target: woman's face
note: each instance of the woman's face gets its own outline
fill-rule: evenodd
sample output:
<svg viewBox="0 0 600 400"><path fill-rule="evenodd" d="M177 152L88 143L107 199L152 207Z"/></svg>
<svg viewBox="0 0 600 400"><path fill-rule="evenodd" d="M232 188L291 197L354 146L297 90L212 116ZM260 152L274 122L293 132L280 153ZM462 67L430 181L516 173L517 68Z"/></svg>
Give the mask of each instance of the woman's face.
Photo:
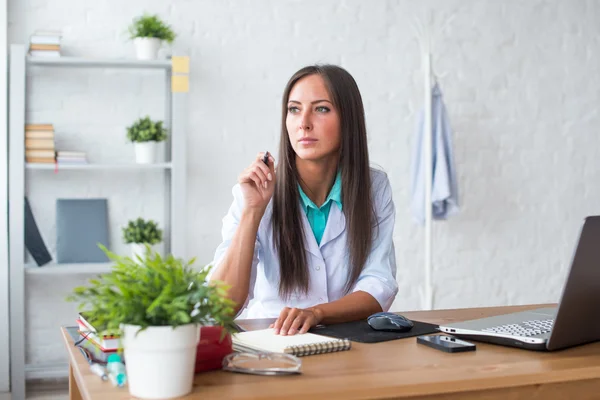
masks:
<svg viewBox="0 0 600 400"><path fill-rule="evenodd" d="M321 161L329 157L337 157L341 143L340 120L338 112L334 106L321 76L314 74L300 79L293 87L290 93L287 105L288 109L286 120L286 126L290 142L297 156L302 160Z"/></svg>

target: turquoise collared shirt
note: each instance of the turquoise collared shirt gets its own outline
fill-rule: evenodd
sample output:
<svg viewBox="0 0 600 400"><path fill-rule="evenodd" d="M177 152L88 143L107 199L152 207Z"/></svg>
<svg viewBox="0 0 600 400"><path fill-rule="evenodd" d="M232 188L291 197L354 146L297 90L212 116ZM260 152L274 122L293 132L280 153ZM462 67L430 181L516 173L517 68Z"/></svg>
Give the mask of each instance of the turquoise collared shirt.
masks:
<svg viewBox="0 0 600 400"><path fill-rule="evenodd" d="M315 203L307 196L299 185L298 186L303 208L306 213L308 221L315 236L318 245L320 244L326 225L332 202L336 203L340 210L342 210L341 189L341 173L338 171L333 185L325 201L321 207L317 207Z"/></svg>

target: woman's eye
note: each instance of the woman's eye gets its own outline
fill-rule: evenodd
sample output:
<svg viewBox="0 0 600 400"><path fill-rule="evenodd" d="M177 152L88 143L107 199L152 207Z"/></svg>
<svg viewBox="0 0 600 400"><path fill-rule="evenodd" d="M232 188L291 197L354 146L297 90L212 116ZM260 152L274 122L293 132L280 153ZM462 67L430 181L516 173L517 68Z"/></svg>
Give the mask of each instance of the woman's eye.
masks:
<svg viewBox="0 0 600 400"><path fill-rule="evenodd" d="M291 107L288 107L288 112L293 114L298 112L299 111L297 107L293 106L289 106Z"/></svg>
<svg viewBox="0 0 600 400"><path fill-rule="evenodd" d="M331 110L327 107L323 106L320 106L316 108L316 111L321 113L325 113L330 111Z"/></svg>

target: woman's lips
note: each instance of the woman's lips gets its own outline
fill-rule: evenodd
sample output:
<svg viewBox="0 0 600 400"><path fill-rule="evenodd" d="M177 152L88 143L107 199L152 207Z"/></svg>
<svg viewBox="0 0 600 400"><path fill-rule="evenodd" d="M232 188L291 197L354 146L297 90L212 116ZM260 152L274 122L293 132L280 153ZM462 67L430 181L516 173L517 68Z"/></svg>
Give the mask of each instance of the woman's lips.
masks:
<svg viewBox="0 0 600 400"><path fill-rule="evenodd" d="M312 144L317 142L317 139L305 137L300 139L297 141L301 144Z"/></svg>

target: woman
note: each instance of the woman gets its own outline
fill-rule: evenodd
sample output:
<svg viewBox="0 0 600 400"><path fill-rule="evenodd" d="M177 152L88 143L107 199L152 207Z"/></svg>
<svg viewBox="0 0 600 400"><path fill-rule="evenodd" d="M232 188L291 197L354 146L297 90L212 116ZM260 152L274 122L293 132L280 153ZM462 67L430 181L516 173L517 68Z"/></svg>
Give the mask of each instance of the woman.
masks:
<svg viewBox="0 0 600 400"><path fill-rule="evenodd" d="M278 317L273 326L277 334L288 335L307 332L311 326L363 319L374 313L389 309L397 292L395 254L392 240L395 214L389 181L383 172L370 169L363 104L356 82L348 72L336 65L307 66L292 76L284 91L279 161L275 169L275 158L260 153L252 164L239 176L238 183L233 189L234 201L223 221L223 241L216 251L213 270L209 279L223 281L230 286L229 295L237 304L237 312L248 306L248 318Z"/></svg>

